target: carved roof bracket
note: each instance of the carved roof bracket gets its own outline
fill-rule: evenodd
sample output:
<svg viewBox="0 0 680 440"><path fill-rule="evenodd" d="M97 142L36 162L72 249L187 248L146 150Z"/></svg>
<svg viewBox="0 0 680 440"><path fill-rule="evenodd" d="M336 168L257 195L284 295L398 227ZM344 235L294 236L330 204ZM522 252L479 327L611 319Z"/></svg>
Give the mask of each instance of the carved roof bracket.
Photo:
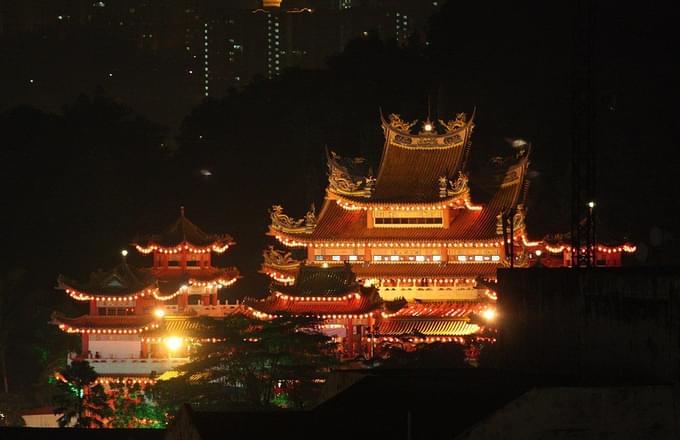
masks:
<svg viewBox="0 0 680 440"><path fill-rule="evenodd" d="M286 252L277 250L272 246L268 246L268 248L263 251L264 264L271 267L279 269L294 269L300 267L300 261L292 258L291 252Z"/></svg>
<svg viewBox="0 0 680 440"><path fill-rule="evenodd" d="M314 205L312 205L303 219L294 219L283 213L283 207L279 205L273 205L269 211L271 220L271 226L273 229L288 233L312 233L316 225L316 218Z"/></svg>
<svg viewBox="0 0 680 440"><path fill-rule="evenodd" d="M331 151L327 154L327 159L329 178L329 190L337 194L346 196L368 198L372 197L376 179L372 176L372 172L371 168L367 166L366 160L362 158L343 158Z"/></svg>
<svg viewBox="0 0 680 440"><path fill-rule="evenodd" d="M468 200L469 196L468 176L463 172L459 170L458 175L455 181L449 179L445 176L441 176L439 179L439 198L462 197L466 200Z"/></svg>

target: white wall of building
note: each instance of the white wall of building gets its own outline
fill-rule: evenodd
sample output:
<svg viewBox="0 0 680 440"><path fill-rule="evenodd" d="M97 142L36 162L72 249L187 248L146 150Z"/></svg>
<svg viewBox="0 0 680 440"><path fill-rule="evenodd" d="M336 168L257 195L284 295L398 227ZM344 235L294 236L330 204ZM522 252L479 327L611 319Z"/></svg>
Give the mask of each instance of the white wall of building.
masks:
<svg viewBox="0 0 680 440"><path fill-rule="evenodd" d="M116 359L139 358L141 349L141 342L139 336L131 335L90 335L89 345L89 349L93 357L98 352L101 358L106 359Z"/></svg>

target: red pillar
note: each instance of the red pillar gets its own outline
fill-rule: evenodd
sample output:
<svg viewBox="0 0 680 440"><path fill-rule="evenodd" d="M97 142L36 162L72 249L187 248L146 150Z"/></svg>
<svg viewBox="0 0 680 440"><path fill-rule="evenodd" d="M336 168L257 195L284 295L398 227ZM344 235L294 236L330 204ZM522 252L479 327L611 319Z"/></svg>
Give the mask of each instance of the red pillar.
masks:
<svg viewBox="0 0 680 440"><path fill-rule="evenodd" d="M82 350L81 349L82 355L87 356L89 349L89 334L83 332L81 340Z"/></svg>
<svg viewBox="0 0 680 440"><path fill-rule="evenodd" d="M140 344L140 357L143 358L147 358L148 356L149 350L149 346L148 348L149 343L145 341L141 341Z"/></svg>
<svg viewBox="0 0 680 440"><path fill-rule="evenodd" d="M183 292L178 295L178 299L177 303L178 307L178 311L182 311L187 308L188 302L188 294L187 292Z"/></svg>
<svg viewBox="0 0 680 440"><path fill-rule="evenodd" d="M353 322L351 318L348 318L347 325L347 339L349 347L348 348L348 353L350 357L354 357L354 345Z"/></svg>

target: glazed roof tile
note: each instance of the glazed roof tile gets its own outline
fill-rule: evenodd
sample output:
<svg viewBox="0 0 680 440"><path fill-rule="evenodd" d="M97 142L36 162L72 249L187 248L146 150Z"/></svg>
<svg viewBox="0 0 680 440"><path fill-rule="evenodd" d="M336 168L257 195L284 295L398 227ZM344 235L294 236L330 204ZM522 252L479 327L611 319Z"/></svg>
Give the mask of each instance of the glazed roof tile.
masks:
<svg viewBox="0 0 680 440"><path fill-rule="evenodd" d="M331 241L366 241L385 242L405 240L412 241L454 241L499 240L500 236L497 233L498 215L505 210L518 204L524 191L524 178L529 158L525 155L509 167L490 200L481 210L462 209L453 211L448 228L425 228L411 227L407 228L367 227L367 212L361 209L355 210L346 209L338 205L335 199L327 197L314 229L310 234L292 234L272 229L271 234L303 242Z"/></svg>
<svg viewBox="0 0 680 440"><path fill-rule="evenodd" d="M376 201L405 202L416 202L437 201L439 198L438 179L443 176L451 177L461 168L468 141L475 124L471 120L457 131L443 134L412 134L397 130L384 120L382 124L385 135L385 143L372 199Z"/></svg>
<svg viewBox="0 0 680 440"><path fill-rule="evenodd" d="M78 317L72 318L67 317L59 313L53 313L52 318L52 322L56 324L64 324L70 327L77 328L95 328L99 329L122 328L138 328L153 324L159 321L152 316L144 315L117 316L83 315Z"/></svg>
<svg viewBox="0 0 680 440"><path fill-rule="evenodd" d="M158 287L161 293L165 295L173 293L177 291L184 285L188 285L194 282L204 283L215 282L219 280L229 281L240 277L239 271L235 267L219 268L210 267L208 268L189 268L185 269L179 268L158 268L148 269L149 273L158 280Z"/></svg>
<svg viewBox="0 0 680 440"><path fill-rule="evenodd" d="M271 288L276 291L290 295L299 296L324 296L329 297L346 295L347 293L360 292L360 286L356 281L356 276L352 271L349 265L336 266L324 268L324 267L302 264L297 272L294 284L290 286L281 283L273 282Z"/></svg>
<svg viewBox="0 0 680 440"><path fill-rule="evenodd" d="M148 288L155 286L155 278L145 271L129 265L125 260L109 271L99 270L90 274L89 279L85 282L80 282L59 274L57 281L59 288L70 289L96 296L125 296L136 293Z"/></svg>
<svg viewBox="0 0 680 440"><path fill-rule="evenodd" d="M334 301L302 300L298 298L294 300L288 299L286 300L279 296L271 296L264 300L258 301L250 301L245 303L257 311L273 315L287 314L300 315L331 315L352 314L356 315L365 314L376 310L381 307L381 302L374 295L362 295L358 298L353 296L348 299L340 301Z"/></svg>
<svg viewBox="0 0 680 440"><path fill-rule="evenodd" d="M186 243L198 247L216 246L221 247L235 243L232 237L227 234L210 234L205 232L185 217L183 207L181 213L178 219L159 234L152 234L138 237L133 240L133 244L143 247L154 245L162 247L175 247L181 244Z"/></svg>
<svg viewBox="0 0 680 440"><path fill-rule="evenodd" d="M447 264L429 263L379 263L371 262L369 263L357 263L352 265L352 270L356 275L359 280L366 278L473 278L480 276L486 278L495 278L497 269L502 265L495 263L458 263L452 262ZM297 277L297 269L286 270L275 268L263 265L262 273L275 273L286 276Z"/></svg>
<svg viewBox="0 0 680 440"><path fill-rule="evenodd" d="M474 334L480 332L480 327L475 324L471 324L465 320L441 318L405 318L397 319L391 318L381 322L377 336L399 336L412 335L417 336L421 335L426 336L464 336Z"/></svg>

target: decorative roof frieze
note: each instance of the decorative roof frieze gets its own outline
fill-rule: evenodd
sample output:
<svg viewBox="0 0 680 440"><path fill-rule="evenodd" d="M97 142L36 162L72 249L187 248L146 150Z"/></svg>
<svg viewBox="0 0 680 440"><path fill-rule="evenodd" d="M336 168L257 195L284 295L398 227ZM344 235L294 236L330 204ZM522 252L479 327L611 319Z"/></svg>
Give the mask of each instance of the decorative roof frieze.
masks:
<svg viewBox="0 0 680 440"><path fill-rule="evenodd" d="M263 251L264 265L269 266L273 268L285 270L290 269L294 269L299 267L301 262L292 258L291 252L287 252L281 251L274 249L274 247L270 245L268 248Z"/></svg>
<svg viewBox="0 0 680 440"><path fill-rule="evenodd" d="M516 207L515 213L513 217L513 229L515 234L519 233L524 231L525 225L525 219L526 215L524 205L518 204ZM500 212L497 217L496 231L497 235L503 235L503 212Z"/></svg>
<svg viewBox="0 0 680 440"><path fill-rule="evenodd" d="M273 205L270 210L271 226L272 229L288 233L305 233L307 234L313 232L316 225L316 217L314 204L312 204L309 210L302 219L294 219L283 213L283 207L280 205Z"/></svg>
<svg viewBox="0 0 680 440"><path fill-rule="evenodd" d="M458 176L454 182L445 176L441 176L439 179L439 198L459 197L463 196L466 200L469 199L469 188L468 184L469 178L463 171L459 171Z"/></svg>
<svg viewBox="0 0 680 440"><path fill-rule="evenodd" d="M331 151L327 153L327 161L329 177L329 190L337 194L347 196L369 198L372 196L376 179L372 175L372 171L364 158L343 158Z"/></svg>

